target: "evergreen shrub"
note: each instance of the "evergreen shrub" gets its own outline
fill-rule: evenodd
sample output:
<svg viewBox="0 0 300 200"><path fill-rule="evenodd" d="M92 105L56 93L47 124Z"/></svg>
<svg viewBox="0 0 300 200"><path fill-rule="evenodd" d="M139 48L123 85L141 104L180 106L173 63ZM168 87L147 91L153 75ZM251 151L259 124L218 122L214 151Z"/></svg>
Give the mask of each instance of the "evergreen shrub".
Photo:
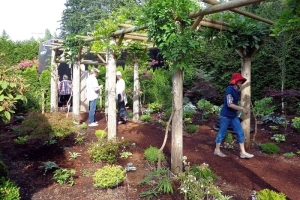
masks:
<svg viewBox="0 0 300 200"><path fill-rule="evenodd" d="M269 154L276 154L278 153L280 149L276 144L268 142L269 143L262 144L261 147L263 151Z"/></svg>

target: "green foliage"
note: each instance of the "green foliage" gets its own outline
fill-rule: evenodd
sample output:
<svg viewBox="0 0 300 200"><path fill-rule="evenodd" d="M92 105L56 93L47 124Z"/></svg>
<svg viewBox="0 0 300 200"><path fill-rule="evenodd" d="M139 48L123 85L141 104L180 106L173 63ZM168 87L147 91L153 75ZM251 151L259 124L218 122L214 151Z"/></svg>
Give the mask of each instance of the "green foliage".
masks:
<svg viewBox="0 0 300 200"><path fill-rule="evenodd" d="M159 149L157 147L153 147L152 146L148 147L148 148L144 150L144 157L145 157L147 161L152 162L157 162L158 160L158 155ZM161 152L161 160L164 160L165 158L165 156L163 152Z"/></svg>
<svg viewBox="0 0 300 200"><path fill-rule="evenodd" d="M186 111L194 111L195 114L197 107L196 109L196 105L195 107L191 102L188 102L187 104L183 106L183 112Z"/></svg>
<svg viewBox="0 0 300 200"><path fill-rule="evenodd" d="M226 136L224 140L224 142L231 143L234 141L233 134L228 132L226 135Z"/></svg>
<svg viewBox="0 0 300 200"><path fill-rule="evenodd" d="M75 152L69 152L70 156L69 154L69 160L72 160L77 158L81 156L81 153Z"/></svg>
<svg viewBox="0 0 300 200"><path fill-rule="evenodd" d="M145 122L150 122L152 118L151 117L150 115L146 114L147 115L142 115L141 118L142 121Z"/></svg>
<svg viewBox="0 0 300 200"><path fill-rule="evenodd" d="M268 142L269 143L262 144L261 147L263 151L269 154L276 154L278 153L280 149L276 144Z"/></svg>
<svg viewBox="0 0 300 200"><path fill-rule="evenodd" d="M98 139L103 139L107 137L107 132L104 130L97 130L96 129L95 134Z"/></svg>
<svg viewBox="0 0 300 200"><path fill-rule="evenodd" d="M4 162L0 160L0 177L4 177L7 178L8 174L8 167L3 163Z"/></svg>
<svg viewBox="0 0 300 200"><path fill-rule="evenodd" d="M55 162L51 161L46 161L48 162L42 162L42 165L38 168L43 168L45 170L44 173L45 175L47 171L57 168L59 168L59 167Z"/></svg>
<svg viewBox="0 0 300 200"><path fill-rule="evenodd" d="M227 198L225 199L229 199L232 197L224 196L223 197L222 192L216 185L215 187L214 183L216 179L216 175L210 168L208 164L203 163L203 164L199 166L195 165L191 168L188 166L184 167L187 169L185 172L179 174L178 179L179 180L181 184L179 188L180 192L180 193L184 195L185 199L222 199Z"/></svg>
<svg viewBox="0 0 300 200"><path fill-rule="evenodd" d="M195 112L194 110L183 110L183 118L192 118Z"/></svg>
<svg viewBox="0 0 300 200"><path fill-rule="evenodd" d="M63 42L63 46L65 47L64 55L64 59L68 61L67 63L70 64L74 63L76 58L77 58L79 52L81 48L86 47L89 51L91 42L87 42L82 38L78 37L77 38L75 34L68 34L66 38Z"/></svg>
<svg viewBox="0 0 300 200"><path fill-rule="evenodd" d="M150 197L150 199L160 193L169 194L169 193L173 194L173 186L172 188L173 183L171 178L169 176L169 170L167 169L153 169L155 170L146 175L146 177L142 180L137 183L139 184L143 184L152 185L151 189L140 194L140 197L144 197L148 196L148 200Z"/></svg>
<svg viewBox="0 0 300 200"><path fill-rule="evenodd" d="M85 122L81 124L81 128L83 129L87 129L88 127L88 126Z"/></svg>
<svg viewBox="0 0 300 200"><path fill-rule="evenodd" d="M189 124L188 126L187 124L186 131L191 134L195 134L199 127L199 125L197 125Z"/></svg>
<svg viewBox="0 0 300 200"><path fill-rule="evenodd" d="M276 200L286 200L286 195L281 192L279 193L269 189L265 189L258 191L257 194L259 200L271 200L269 199Z"/></svg>
<svg viewBox="0 0 300 200"><path fill-rule="evenodd" d="M126 178L125 173L126 175L126 170L123 170L121 166L117 166L111 165L112 166L106 165L108 166L105 166L101 169L99 169L94 173L93 178L94 182L93 186L95 187L108 188L116 186L123 182Z"/></svg>
<svg viewBox="0 0 300 200"><path fill-rule="evenodd" d="M284 153L283 156L290 157L292 157L296 155L297 154L295 154L292 152L286 152L288 153Z"/></svg>
<svg viewBox="0 0 300 200"><path fill-rule="evenodd" d="M212 104L208 101L204 99L202 99L197 102L197 106L202 112L203 110L202 116L202 120L208 116L208 114L213 113L213 104Z"/></svg>
<svg viewBox="0 0 300 200"><path fill-rule="evenodd" d="M286 137L286 135L284 134L274 134L271 138L271 139L276 141L277 143L284 142Z"/></svg>
<svg viewBox="0 0 300 200"><path fill-rule="evenodd" d="M198 48L203 40L199 38L200 33L190 28L193 23L193 19L189 17L188 13L200 9L196 2L189 0L155 0L153 1L148 1L142 8L143 13L138 20L140 25L148 24L148 38L152 38L154 43L160 50L160 52L167 61L170 66L171 71L175 72L177 68L183 69L190 71L195 63L191 60L194 55L194 50Z"/></svg>
<svg viewBox="0 0 300 200"><path fill-rule="evenodd" d="M265 116L270 114L274 112L276 106L272 105L272 100L274 100L270 97L266 97L260 100L255 101L254 104L253 110L254 114L257 118L261 119Z"/></svg>
<svg viewBox="0 0 300 200"><path fill-rule="evenodd" d="M15 184L15 183L10 180L5 178L6 177L0 177L0 199L3 200L19 200L21 199L19 190L21 189Z"/></svg>
<svg viewBox="0 0 300 200"><path fill-rule="evenodd" d="M14 141L15 143L20 145L24 145L29 138L29 136L27 135L25 136L19 136L18 138L14 139Z"/></svg>
<svg viewBox="0 0 300 200"><path fill-rule="evenodd" d="M28 86L24 82L24 78L17 74L16 74L12 68L7 66L7 64L2 61L2 54L0 54L0 108L0 118L4 123L8 123L16 109L15 105L16 105L17 101L21 101L26 102L26 98L23 93L27 90Z"/></svg>
<svg viewBox="0 0 300 200"><path fill-rule="evenodd" d="M106 161L110 162L108 163L113 163L117 160L118 152L117 153L118 148L118 144L115 142L111 140L108 141L102 140L99 139L98 142L91 143L89 148L88 149L88 153L93 162Z"/></svg>
<svg viewBox="0 0 300 200"><path fill-rule="evenodd" d="M28 139L41 139L46 140L50 144L54 137L63 138L64 138L68 136L73 133L77 133L79 131L78 127L74 125L73 120L72 118L66 118L65 115L58 113L47 113L43 114L36 112L30 112L25 118L21 125L20 126L21 131L23 135L28 135L31 137Z"/></svg>
<svg viewBox="0 0 300 200"><path fill-rule="evenodd" d="M299 133L300 131L300 117L294 117L296 118L292 119L292 125Z"/></svg>
<svg viewBox="0 0 300 200"><path fill-rule="evenodd" d="M154 111L152 112L157 112L161 110L163 106L162 105L162 104L154 102L155 103L150 103L148 104L148 108L152 109Z"/></svg>
<svg viewBox="0 0 300 200"><path fill-rule="evenodd" d="M278 130L279 127L277 126L268 126L272 129L270 130L275 130L273 131Z"/></svg>
<svg viewBox="0 0 300 200"><path fill-rule="evenodd" d="M51 99L50 101L51 95L51 72L48 70L44 70L41 74L39 78L40 85L41 89L41 102L40 102L41 104L44 103L46 111L50 111L50 105ZM44 100L44 102L42 102L43 98Z"/></svg>
<svg viewBox="0 0 300 200"><path fill-rule="evenodd" d="M57 181L60 185L66 184L70 184L72 187L75 183L73 176L76 172L76 170L72 169L58 168L60 169L55 170L54 174L52 179Z"/></svg>
<svg viewBox="0 0 300 200"><path fill-rule="evenodd" d="M265 123L272 122L272 123L280 125L280 124L284 123L288 123L285 117L286 116L279 115L281 116L278 116L274 114L267 114L269 115L265 115L262 119L263 122Z"/></svg>
<svg viewBox="0 0 300 200"><path fill-rule="evenodd" d="M132 156L132 153L130 152L124 151L126 152L121 152L120 155L121 158L129 158L127 157Z"/></svg>
<svg viewBox="0 0 300 200"><path fill-rule="evenodd" d="M141 103L144 104L155 103L160 104L164 107L171 103L172 97L171 91L172 91L171 79L172 75L170 72L164 69L159 68L154 71L152 70L145 71L141 69L139 72L140 76L140 86L142 94L141 99Z"/></svg>

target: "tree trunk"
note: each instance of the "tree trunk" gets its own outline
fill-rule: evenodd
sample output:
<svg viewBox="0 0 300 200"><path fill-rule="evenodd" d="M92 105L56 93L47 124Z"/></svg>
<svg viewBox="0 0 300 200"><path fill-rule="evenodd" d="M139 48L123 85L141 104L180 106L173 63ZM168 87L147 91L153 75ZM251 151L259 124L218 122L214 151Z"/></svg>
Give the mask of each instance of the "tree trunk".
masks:
<svg viewBox="0 0 300 200"><path fill-rule="evenodd" d="M242 85L241 96L241 106L245 107L247 109L248 113L248 114L243 116L242 126L244 131L245 137L245 147L249 147L251 143L250 139L250 135L251 115L251 56L250 56L247 55L242 58L242 73L241 71L242 76L246 78L248 80Z"/></svg>
<svg viewBox="0 0 300 200"><path fill-rule="evenodd" d="M139 100L140 90L139 75L139 71L138 73L139 66L138 62L135 62L134 65L134 82L133 99L133 120L134 122L138 122L139 120L139 108L140 104Z"/></svg>
<svg viewBox="0 0 300 200"><path fill-rule="evenodd" d="M107 76L106 83L106 92L107 100L106 105L108 106L107 109L107 120L108 140L112 140L116 138L116 60L113 52L110 48L107 52L107 65L106 78Z"/></svg>
<svg viewBox="0 0 300 200"><path fill-rule="evenodd" d="M52 50L51 63L51 94L50 111L53 112L57 112L58 104L58 69L58 65L55 61L55 57L56 51L54 50Z"/></svg>
<svg viewBox="0 0 300 200"><path fill-rule="evenodd" d="M173 107L174 115L172 121L172 134L171 155L171 171L175 173L179 173L182 172L182 168L183 164L182 162L183 142L183 128L182 111L182 107L183 101L182 103L183 93L183 78L181 69L178 68L176 72L174 74L172 79L173 89Z"/></svg>

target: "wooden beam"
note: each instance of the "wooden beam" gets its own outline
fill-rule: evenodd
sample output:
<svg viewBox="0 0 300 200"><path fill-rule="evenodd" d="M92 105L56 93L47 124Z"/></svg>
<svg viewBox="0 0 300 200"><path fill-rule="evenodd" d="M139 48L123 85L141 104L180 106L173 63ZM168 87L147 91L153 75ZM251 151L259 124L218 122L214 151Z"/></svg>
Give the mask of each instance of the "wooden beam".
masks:
<svg viewBox="0 0 300 200"><path fill-rule="evenodd" d="M127 35L128 34L124 35L124 39L130 39L143 41L147 41L148 39L148 37L143 37L137 36Z"/></svg>
<svg viewBox="0 0 300 200"><path fill-rule="evenodd" d="M201 15L197 17L192 26L191 29L196 29L202 19L203 19L204 15Z"/></svg>
<svg viewBox="0 0 300 200"><path fill-rule="evenodd" d="M126 34L121 34L117 43L117 46L120 46L121 45L124 38L124 35Z"/></svg>
<svg viewBox="0 0 300 200"><path fill-rule="evenodd" d="M229 23L224 22L220 21L207 18L203 18L203 22L204 21L212 23L217 24L224 26L230 26Z"/></svg>
<svg viewBox="0 0 300 200"><path fill-rule="evenodd" d="M265 0L234 0L232 1L220 4L218 4L203 10L200 10L189 13L189 17L194 18L195 18L201 15L205 15L219 12L232 9L235 8L244 6L264 1Z"/></svg>
<svg viewBox="0 0 300 200"><path fill-rule="evenodd" d="M203 26L216 29L221 30L226 30L229 28L226 26L221 25L208 22L204 21L202 21L201 20L200 25Z"/></svg>
<svg viewBox="0 0 300 200"><path fill-rule="evenodd" d="M234 8L229 10L237 13L251 18L254 19L267 23L272 25L276 23L272 21L264 18L260 17L248 12L240 10L241 9ZM214 0L202 0L203 2L213 5L221 4L218 1Z"/></svg>
<svg viewBox="0 0 300 200"><path fill-rule="evenodd" d="M106 63L106 62L99 53L98 55L97 53L97 57L104 63Z"/></svg>
<svg viewBox="0 0 300 200"><path fill-rule="evenodd" d="M135 33L127 33L127 35L137 36L142 37L148 37L148 35L147 34Z"/></svg>

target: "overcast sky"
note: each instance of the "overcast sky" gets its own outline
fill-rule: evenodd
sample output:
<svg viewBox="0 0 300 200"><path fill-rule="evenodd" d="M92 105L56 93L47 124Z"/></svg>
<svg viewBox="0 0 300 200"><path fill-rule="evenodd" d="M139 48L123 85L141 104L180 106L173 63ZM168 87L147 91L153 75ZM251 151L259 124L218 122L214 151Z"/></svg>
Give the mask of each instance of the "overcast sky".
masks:
<svg viewBox="0 0 300 200"><path fill-rule="evenodd" d="M1 0L0 23L0 34L1 36L4 29L9 36L12 41L23 40L28 40L32 37L37 38L35 39L44 37L45 30L49 29L52 35L55 31L59 35L59 31L55 29L60 27L60 22L56 22L62 19L61 18L62 12L65 8L64 4L67 0L5 0Z"/></svg>

